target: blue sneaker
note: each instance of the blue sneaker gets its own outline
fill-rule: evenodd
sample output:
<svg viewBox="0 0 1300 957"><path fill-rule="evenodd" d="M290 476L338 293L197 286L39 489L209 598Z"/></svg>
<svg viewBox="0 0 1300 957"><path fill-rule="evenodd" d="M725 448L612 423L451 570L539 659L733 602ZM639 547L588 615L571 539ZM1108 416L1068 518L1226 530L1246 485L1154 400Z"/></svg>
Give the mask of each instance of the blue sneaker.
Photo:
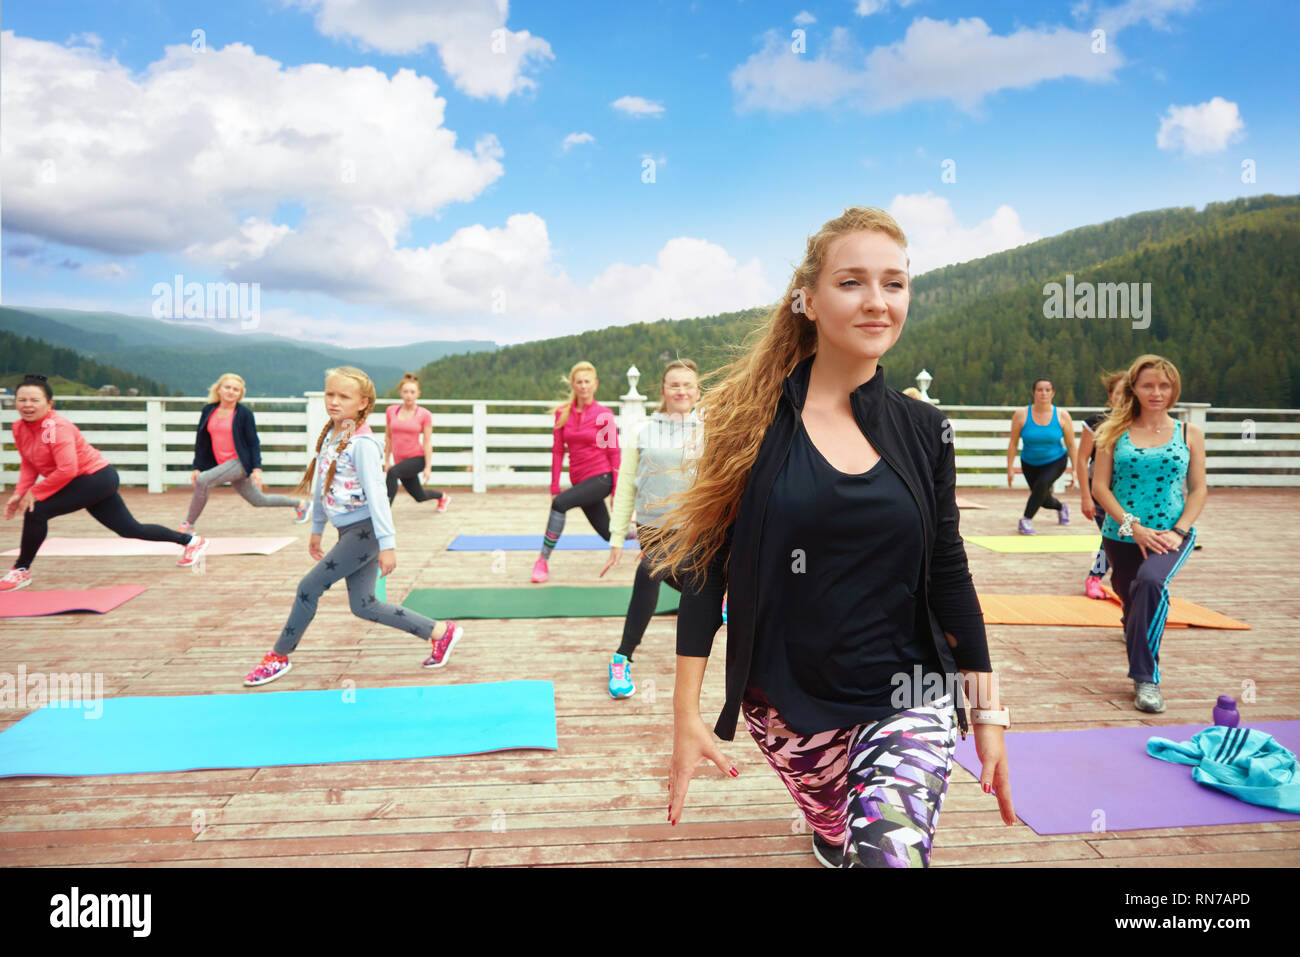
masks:
<svg viewBox="0 0 1300 957"><path fill-rule="evenodd" d="M1066 525L1070 524L1070 514L1068 504L1062 503L1058 518L1058 524L1062 525Z"/></svg>
<svg viewBox="0 0 1300 957"><path fill-rule="evenodd" d="M635 688L630 675L630 662L625 655L615 653L612 657L609 666L609 678L608 689L610 696L616 699L629 697L634 694Z"/></svg>
<svg viewBox="0 0 1300 957"><path fill-rule="evenodd" d="M1035 534L1032 524L1030 519L1020 518L1018 525L1018 530L1019 534L1027 535L1031 535Z"/></svg>
<svg viewBox="0 0 1300 957"><path fill-rule="evenodd" d="M310 517L312 510L312 503L309 499L304 501L295 506L295 513L294 522L300 524L307 522Z"/></svg>

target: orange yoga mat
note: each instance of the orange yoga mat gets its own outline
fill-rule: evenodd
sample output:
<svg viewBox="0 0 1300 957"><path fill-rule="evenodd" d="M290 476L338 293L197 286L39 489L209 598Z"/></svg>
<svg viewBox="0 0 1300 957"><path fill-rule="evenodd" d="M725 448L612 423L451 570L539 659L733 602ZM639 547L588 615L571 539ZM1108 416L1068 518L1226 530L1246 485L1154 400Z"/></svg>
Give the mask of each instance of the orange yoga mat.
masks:
<svg viewBox="0 0 1300 957"><path fill-rule="evenodd" d="M1097 600L1082 596L1017 595L981 593L979 599L986 624L1085 626L1121 627L1121 607L1118 597L1107 587L1108 600ZM1182 599L1171 596L1166 628L1199 627L1238 630L1249 630L1250 626Z"/></svg>

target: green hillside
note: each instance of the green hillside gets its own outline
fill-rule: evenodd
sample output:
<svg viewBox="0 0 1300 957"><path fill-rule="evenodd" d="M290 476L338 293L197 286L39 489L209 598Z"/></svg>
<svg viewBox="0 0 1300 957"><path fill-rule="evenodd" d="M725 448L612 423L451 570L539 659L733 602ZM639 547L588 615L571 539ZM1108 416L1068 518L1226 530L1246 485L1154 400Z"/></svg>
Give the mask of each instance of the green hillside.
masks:
<svg viewBox="0 0 1300 957"><path fill-rule="evenodd" d="M142 395L169 395L169 391L159 382L86 358L75 350L53 346L37 339L0 331L0 385L12 391L27 373L38 373L46 376L56 394L97 394L100 386L110 384L117 386L124 396L129 388L137 388Z"/></svg>
<svg viewBox="0 0 1300 957"><path fill-rule="evenodd" d="M1096 375L1103 369L1123 367L1142 352L1156 352L1174 361L1183 376L1183 399L1223 406L1300 407L1300 275L1295 258L1300 245L1300 197L1265 196L1208 205L1203 211L1185 208L1152 211L1076 230L978 260L933 271L915 279L907 327L884 362L890 386L904 389L924 366L934 377L933 394L947 404L1004 404L1028 402L1032 379L1044 375L1054 378L1060 404L1100 404L1104 399ZM732 348L762 319L762 309L710 317L621 326L434 362L420 372L425 397L554 399L562 396L568 368L581 358L593 362L602 378L597 396L607 403L626 391L625 369L634 363L642 373L640 392L655 398L664 361L675 355L693 358L705 373L724 363ZM1068 272L1076 283L1151 283L1151 325L1138 331L1125 319L1045 319L1044 285L1063 281Z"/></svg>

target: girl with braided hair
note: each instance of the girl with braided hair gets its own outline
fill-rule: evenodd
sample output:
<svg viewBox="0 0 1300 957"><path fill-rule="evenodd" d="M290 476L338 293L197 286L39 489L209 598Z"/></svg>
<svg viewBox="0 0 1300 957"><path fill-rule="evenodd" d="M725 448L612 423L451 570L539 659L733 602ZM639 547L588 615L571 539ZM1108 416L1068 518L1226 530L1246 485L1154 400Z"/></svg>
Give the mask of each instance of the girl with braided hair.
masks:
<svg viewBox="0 0 1300 957"><path fill-rule="evenodd" d="M315 456L295 492L312 491L312 529L308 552L318 564L300 581L289 617L272 651L245 677L244 686L252 687L271 682L291 669L288 658L315 615L320 594L341 578L346 578L351 610L358 617L404 630L431 644L431 653L422 666L435 669L446 664L452 648L464 632L454 621L437 622L406 608L378 601L375 595L377 572L386 576L396 568L395 537L382 468L382 447L366 422L377 401L373 383L362 370L341 366L326 372L325 403L329 419L318 439ZM327 555L320 548L326 518L340 531L338 541Z"/></svg>

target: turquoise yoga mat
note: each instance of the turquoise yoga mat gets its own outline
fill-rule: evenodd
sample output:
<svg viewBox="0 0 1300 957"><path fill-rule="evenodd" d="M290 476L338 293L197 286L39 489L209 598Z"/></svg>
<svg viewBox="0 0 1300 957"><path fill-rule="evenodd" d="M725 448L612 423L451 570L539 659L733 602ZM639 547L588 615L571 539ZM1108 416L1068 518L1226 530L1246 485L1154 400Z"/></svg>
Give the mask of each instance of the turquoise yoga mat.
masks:
<svg viewBox="0 0 1300 957"><path fill-rule="evenodd" d="M321 764L459 755L520 748L557 749L557 737L553 686L549 681L522 680L496 683L282 692L250 691L238 694L114 698L41 707L0 734L0 776L71 776Z"/></svg>

